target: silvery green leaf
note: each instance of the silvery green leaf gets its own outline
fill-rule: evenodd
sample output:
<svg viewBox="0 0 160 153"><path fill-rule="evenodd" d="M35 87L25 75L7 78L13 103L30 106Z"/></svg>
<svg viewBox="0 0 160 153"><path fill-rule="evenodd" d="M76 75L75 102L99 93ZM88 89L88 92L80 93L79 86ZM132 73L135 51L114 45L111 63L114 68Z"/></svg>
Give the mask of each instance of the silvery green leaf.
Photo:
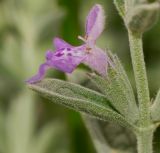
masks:
<svg viewBox="0 0 160 153"><path fill-rule="evenodd" d="M55 79L45 79L40 82L35 84L32 84L28 85L31 89L39 93L40 95L49 99L55 103L60 104L73 109L80 112L83 112L89 115L93 116L102 120L106 120L113 121L122 125L125 126L132 128L132 125L110 106L110 102L107 100L105 96L99 93L94 91L75 84L62 81Z"/></svg>
<svg viewBox="0 0 160 153"><path fill-rule="evenodd" d="M159 90L156 97L154 102L151 108L151 112L152 120L155 121L160 121L160 90Z"/></svg>
<svg viewBox="0 0 160 153"><path fill-rule="evenodd" d="M36 87L34 89L37 87L40 87L40 89L43 89L47 91L48 92L52 92L61 96L62 97L71 98L76 100L80 100L92 102L98 105L100 105L108 108L112 110L111 106L110 108L110 103L105 96L100 93L97 92L86 88L76 84L56 79L44 79L44 80L40 82L35 84L29 85L31 88L34 87Z"/></svg>
<svg viewBox="0 0 160 153"><path fill-rule="evenodd" d="M123 0L114 0L114 3L119 13L122 18L125 16L125 1Z"/></svg>
<svg viewBox="0 0 160 153"><path fill-rule="evenodd" d="M116 56L110 55L113 57L111 57L113 61L114 66L112 67L108 70L108 75L105 77L101 77L95 74L91 74L90 77L93 82L94 82L104 95L106 95L107 99L109 99L113 106L122 114L128 119L134 122L138 119L138 107L137 107L135 98L131 85L127 76L120 62Z"/></svg>

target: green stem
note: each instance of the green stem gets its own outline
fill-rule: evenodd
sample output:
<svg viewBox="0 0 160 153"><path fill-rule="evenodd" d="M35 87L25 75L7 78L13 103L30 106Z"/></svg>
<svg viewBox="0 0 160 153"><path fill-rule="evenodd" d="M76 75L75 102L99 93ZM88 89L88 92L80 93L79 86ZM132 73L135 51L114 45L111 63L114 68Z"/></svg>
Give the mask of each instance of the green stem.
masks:
<svg viewBox="0 0 160 153"><path fill-rule="evenodd" d="M138 134L137 135L137 141L138 149L138 153L152 153L153 152L152 149L153 151L152 147L153 135L153 129L148 128L148 130L143 130Z"/></svg>
<svg viewBox="0 0 160 153"><path fill-rule="evenodd" d="M132 62L134 73L136 84L138 99L139 104L140 118L139 123L141 128L146 127L150 125L150 109L149 111L150 105L150 100L148 84L147 78L145 65L143 52L142 41L142 35L138 33L134 33L130 31L129 32L129 37L130 47Z"/></svg>

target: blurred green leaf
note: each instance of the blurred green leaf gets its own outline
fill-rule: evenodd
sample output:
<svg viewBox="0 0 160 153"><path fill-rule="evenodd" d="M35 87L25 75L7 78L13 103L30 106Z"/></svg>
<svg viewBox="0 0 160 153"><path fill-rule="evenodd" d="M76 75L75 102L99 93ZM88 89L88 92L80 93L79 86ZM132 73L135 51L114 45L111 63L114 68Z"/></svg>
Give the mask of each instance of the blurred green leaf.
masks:
<svg viewBox="0 0 160 153"><path fill-rule="evenodd" d="M0 150L4 153L29 153L27 152L34 153L46 153L50 150L48 149L52 149L57 153L68 153L69 148L67 148L69 140L65 142L64 140L66 140L66 135L64 134L65 128L65 126L61 123L57 121L58 122L51 122L44 126L39 131L35 133L36 127L35 109L36 107L34 100L34 96L30 93L25 90L18 97L13 100L10 108L7 113L8 114L2 113L0 110L0 135L1 133L0 142ZM65 143L67 144L59 148L57 146L63 145L64 142ZM62 137L63 139L63 143L62 142Z"/></svg>
<svg viewBox="0 0 160 153"><path fill-rule="evenodd" d="M35 141L32 141L31 146L30 153L44 153L48 152L48 149L52 146L53 149L54 147L54 152L58 153L58 150L60 150L64 152L65 153L69 152L67 150L63 150L63 148L59 148L56 146L60 143L59 142L63 142L64 140L62 141L61 138L65 127L60 125L62 124L58 122L53 122L49 123L38 132L37 137L36 135L34 139L33 140ZM67 145L67 142L66 143Z"/></svg>
<svg viewBox="0 0 160 153"><path fill-rule="evenodd" d="M97 153L107 153L105 152L111 153L111 149L108 145L103 134L102 130L100 128L97 120L89 117L87 116L82 115L82 117L89 133L90 133L91 138L94 144L95 148L97 151Z"/></svg>

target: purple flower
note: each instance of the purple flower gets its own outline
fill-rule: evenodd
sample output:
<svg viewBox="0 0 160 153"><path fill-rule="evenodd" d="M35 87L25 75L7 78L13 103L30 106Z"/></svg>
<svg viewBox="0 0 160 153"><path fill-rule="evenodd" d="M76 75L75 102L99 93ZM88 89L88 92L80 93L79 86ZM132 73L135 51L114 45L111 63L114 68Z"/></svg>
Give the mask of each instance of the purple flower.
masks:
<svg viewBox="0 0 160 153"><path fill-rule="evenodd" d="M59 38L55 38L54 41L55 51L47 51L46 54L46 62L40 65L38 73L27 81L29 83L34 83L44 78L46 71L50 68L54 68L60 70L64 72L70 73L81 63L83 63L90 67L90 68L98 73L103 76L107 75L107 71L108 65L112 63L106 53L95 45L96 40L100 35L102 32L104 28L104 24L105 20L103 8L98 4L96 4L90 11L87 18L86 25L86 33L84 38L83 38L79 36L78 38L84 41L84 44L80 46L73 46L71 45Z"/></svg>

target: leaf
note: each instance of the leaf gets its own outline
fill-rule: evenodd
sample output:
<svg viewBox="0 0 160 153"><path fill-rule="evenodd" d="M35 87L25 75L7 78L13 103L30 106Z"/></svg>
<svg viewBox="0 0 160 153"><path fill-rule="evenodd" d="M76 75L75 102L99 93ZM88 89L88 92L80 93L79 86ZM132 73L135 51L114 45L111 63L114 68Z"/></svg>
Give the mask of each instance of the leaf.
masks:
<svg viewBox="0 0 160 153"><path fill-rule="evenodd" d="M91 90L72 83L69 83L55 79L45 79L40 82L35 84L32 84L28 85L31 89L37 92L44 97L48 98L49 99L55 103L60 104L73 109L80 112L83 112L89 115L93 116L102 120L113 121L120 124L124 126L132 127L132 125L127 121L119 114L109 106L109 101L101 94L97 92Z"/></svg>
<svg viewBox="0 0 160 153"><path fill-rule="evenodd" d="M103 94L106 95L106 96L115 108L128 119L132 121L130 122L135 122L138 118L138 108L136 104L135 98L131 85L125 72L118 58L110 53L111 57L113 61L114 66L109 69L107 77L101 77L95 74L91 75L90 76L91 79Z"/></svg>
<svg viewBox="0 0 160 153"><path fill-rule="evenodd" d="M46 80L39 82L41 83L37 83L37 86L39 86L56 93L70 98L79 99L85 100L94 101L94 103L102 105L106 107L111 108L110 105L110 103L105 96L100 93L97 92L83 87L79 85L72 83L68 83L70 82L63 81L56 79L44 79ZM35 85L30 85L33 86Z"/></svg>
<svg viewBox="0 0 160 153"><path fill-rule="evenodd" d="M154 102L151 108L151 116L153 121L160 121L160 90L159 90L156 97Z"/></svg>
<svg viewBox="0 0 160 153"><path fill-rule="evenodd" d="M119 13L122 18L125 16L125 4L124 0L114 0L114 3Z"/></svg>
<svg viewBox="0 0 160 153"><path fill-rule="evenodd" d="M97 150L98 153L102 153L106 152L111 153L111 152L118 153L134 153L136 148L136 140L134 134L129 130L128 130L124 127L119 126L113 123L106 122L98 120L94 118L91 118L85 115L82 115L83 120L88 130L96 150ZM68 80L85 86L95 90L96 88L93 83L88 79L90 78L86 78L86 72L85 72L81 70L76 70L71 74L73 75L67 75Z"/></svg>

